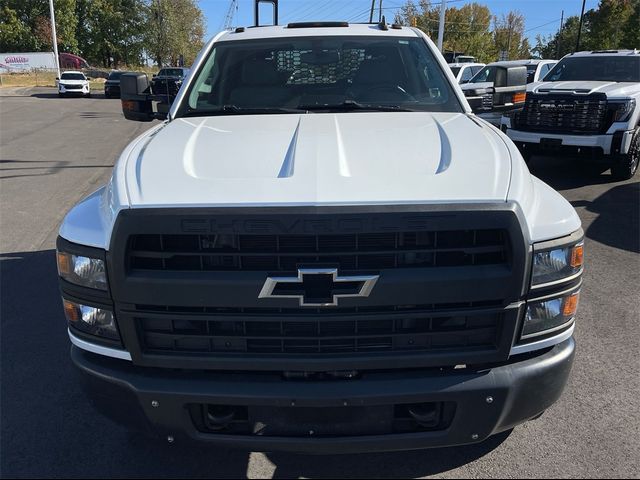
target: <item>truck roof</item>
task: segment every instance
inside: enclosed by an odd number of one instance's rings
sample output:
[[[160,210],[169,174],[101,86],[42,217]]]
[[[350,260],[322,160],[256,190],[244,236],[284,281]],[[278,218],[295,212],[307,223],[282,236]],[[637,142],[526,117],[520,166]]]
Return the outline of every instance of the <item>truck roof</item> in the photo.
[[[640,55],[640,51],[637,49],[632,50],[605,50],[587,51],[583,51],[571,53],[565,56],[568,57],[572,57],[595,56],[636,56]]]
[[[334,24],[337,22],[311,22],[307,24],[301,24],[291,23],[287,25],[265,26],[255,27],[239,28],[223,33],[218,39],[218,41],[230,41],[256,39],[295,37],[318,36],[355,36],[406,37],[418,37],[418,34],[414,31],[412,27],[397,27],[393,28],[389,24],[387,30],[382,29],[378,24],[347,24],[345,21],[345,26],[310,26],[313,25]]]
[[[524,59],[520,60],[500,61],[490,63],[489,65],[497,65],[509,67],[514,66],[536,65],[542,63],[557,62],[557,60],[549,59]]]

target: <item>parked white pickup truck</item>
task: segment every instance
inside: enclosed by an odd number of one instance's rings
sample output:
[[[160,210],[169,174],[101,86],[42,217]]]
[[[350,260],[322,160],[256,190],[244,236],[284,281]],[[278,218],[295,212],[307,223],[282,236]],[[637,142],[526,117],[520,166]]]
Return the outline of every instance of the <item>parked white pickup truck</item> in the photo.
[[[235,29],[218,34],[202,50],[165,118],[124,148],[109,183],[72,208],[61,225],[57,247],[58,269],[74,362],[83,374],[88,393],[102,411],[127,424],[141,424],[174,443],[186,438],[261,451],[349,452],[410,449],[474,443],[539,416],[560,397],[573,363],[575,318],[582,273],[583,234],[577,212],[557,192],[530,174],[518,150],[503,133],[474,115],[440,52],[421,30],[402,26],[320,23]],[[145,74],[124,74],[120,80],[125,117],[144,121],[156,118]]]
[[[502,118],[502,128],[518,147],[527,161],[533,154],[555,153],[560,152],[572,155],[585,155],[606,161],[611,167],[612,174],[621,179],[631,178],[638,169],[640,150],[640,52],[636,50],[588,51],[567,55],[548,73],[543,82],[534,84],[528,90],[525,104],[523,109]]]

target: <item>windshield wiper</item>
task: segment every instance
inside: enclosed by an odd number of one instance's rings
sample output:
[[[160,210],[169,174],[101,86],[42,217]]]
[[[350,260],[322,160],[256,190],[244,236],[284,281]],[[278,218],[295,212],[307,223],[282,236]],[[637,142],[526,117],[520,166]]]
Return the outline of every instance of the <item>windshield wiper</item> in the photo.
[[[197,116],[232,115],[243,114],[249,115],[254,114],[281,114],[302,113],[306,113],[306,110],[297,108],[262,107],[239,107],[235,105],[224,105],[224,106],[212,109],[188,109],[184,116],[190,117]]]
[[[365,104],[357,102],[353,100],[346,100],[342,103],[338,104],[322,104],[300,105],[297,108],[310,111],[324,110],[331,111],[361,111],[402,112],[416,111],[411,109],[405,108],[395,105],[383,105]]]

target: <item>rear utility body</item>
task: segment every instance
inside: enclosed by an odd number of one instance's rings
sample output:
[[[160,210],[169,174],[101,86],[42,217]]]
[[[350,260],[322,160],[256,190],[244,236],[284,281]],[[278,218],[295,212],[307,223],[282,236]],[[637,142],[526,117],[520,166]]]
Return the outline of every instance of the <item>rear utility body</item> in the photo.
[[[473,114],[446,63],[430,40],[417,29],[385,25],[351,25],[339,22],[239,29],[219,34],[204,48],[176,96],[166,120],[144,133],[124,150],[108,184],[75,206],[61,224],[57,263],[73,358],[97,407],[120,422],[141,426],[174,441],[186,437],[216,444],[264,450],[347,452],[408,449],[474,443],[539,415],[559,398],[573,363],[575,314],[582,273],[582,232],[576,212],[558,193],[530,175],[519,153],[506,136]],[[122,76],[122,104],[126,117],[145,121],[157,117],[144,74]]]

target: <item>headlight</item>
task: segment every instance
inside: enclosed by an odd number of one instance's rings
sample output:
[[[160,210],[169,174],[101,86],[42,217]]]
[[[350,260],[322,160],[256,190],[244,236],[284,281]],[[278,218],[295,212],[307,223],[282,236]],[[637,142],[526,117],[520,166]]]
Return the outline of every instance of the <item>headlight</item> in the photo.
[[[76,303],[66,299],[63,300],[65,315],[70,326],[84,333],[114,340],[120,340],[119,334],[116,325],[114,316],[112,311],[105,309]]]
[[[62,278],[71,283],[86,287],[103,290],[107,290],[107,283],[105,262],[101,259],[67,253],[58,251],[57,256],[58,273]]]
[[[532,279],[531,283],[533,287],[555,282],[570,278],[580,273],[583,265],[583,250],[584,246],[582,240],[578,243],[562,247],[539,251],[534,251]]]
[[[522,334],[523,339],[528,337],[535,336],[553,331],[563,326],[572,320],[575,316],[577,308],[579,295],[579,291],[574,291],[569,293],[555,298],[540,300],[535,300],[528,303],[525,318]]]
[[[614,122],[620,122],[627,121],[630,117],[635,109],[636,105],[636,99],[630,99],[625,101],[619,102],[615,102],[609,103],[614,110]]]

